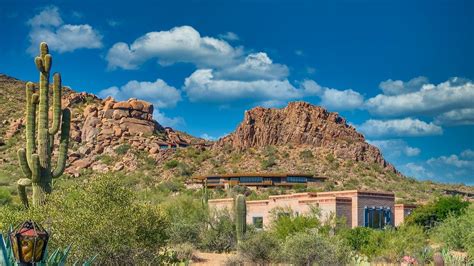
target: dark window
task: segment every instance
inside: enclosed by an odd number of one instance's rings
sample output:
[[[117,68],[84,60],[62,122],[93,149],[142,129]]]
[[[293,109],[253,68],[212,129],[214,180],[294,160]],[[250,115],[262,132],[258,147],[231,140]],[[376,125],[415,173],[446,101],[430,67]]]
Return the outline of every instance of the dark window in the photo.
[[[288,177],[287,178],[287,182],[292,183],[305,183],[307,182],[307,178],[305,177],[296,177],[290,176]]]
[[[263,217],[253,217],[253,225],[256,227],[254,228],[261,229],[263,228]]]
[[[261,183],[263,179],[262,177],[240,177],[240,182],[243,183]]]
[[[364,212],[365,227],[376,228],[383,228],[387,225],[391,225],[391,218],[392,214],[390,208],[374,207],[365,207]]]

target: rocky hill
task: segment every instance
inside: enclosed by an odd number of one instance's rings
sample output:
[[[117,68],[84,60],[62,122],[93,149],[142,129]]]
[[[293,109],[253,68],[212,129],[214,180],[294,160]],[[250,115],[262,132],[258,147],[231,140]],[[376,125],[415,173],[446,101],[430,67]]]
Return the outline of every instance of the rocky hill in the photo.
[[[219,147],[224,147],[229,144],[233,149],[244,150],[250,148],[260,148],[272,145],[276,146],[289,145],[293,145],[297,146],[306,145],[316,148],[331,150],[335,157],[346,160],[350,160],[376,164],[388,171],[396,172],[395,168],[389,163],[385,161],[379,149],[367,143],[363,135],[357,132],[354,127],[347,124],[345,119],[341,117],[336,113],[330,112],[321,107],[312,105],[305,102],[292,102],[282,109],[258,107],[245,112],[244,118],[242,122],[237,128],[235,132],[219,140],[215,145]]]

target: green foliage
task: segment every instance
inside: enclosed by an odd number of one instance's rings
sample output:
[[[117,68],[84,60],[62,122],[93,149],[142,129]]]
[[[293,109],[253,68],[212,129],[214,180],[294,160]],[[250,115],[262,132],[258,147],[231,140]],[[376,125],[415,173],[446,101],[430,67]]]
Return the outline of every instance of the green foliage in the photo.
[[[334,155],[330,153],[331,154],[327,154],[325,158],[326,158],[326,159],[329,163],[333,163],[335,160],[335,159]]]
[[[165,169],[172,169],[177,167],[179,163],[179,161],[175,160],[169,160],[171,161],[167,161],[164,166]]]
[[[456,250],[468,252],[469,256],[474,260],[474,205],[472,205],[461,215],[457,216],[452,214],[447,217],[439,226],[434,229],[433,235],[435,239],[445,247]]]
[[[365,227],[356,227],[356,228],[345,230],[341,233],[341,236],[346,240],[348,244],[354,251],[366,253],[362,249],[368,247],[372,237],[373,229]]]
[[[407,217],[405,222],[410,225],[416,224],[425,227],[425,229],[429,229],[435,226],[439,223],[443,221],[450,215],[458,216],[469,206],[469,202],[464,201],[460,197],[450,196],[442,196],[444,197],[439,197],[433,201],[425,205],[419,207],[413,211],[411,215]]]
[[[243,241],[238,245],[239,254],[244,260],[263,265],[267,264],[275,260],[278,256],[280,249],[280,244],[278,239],[272,234],[268,232],[264,231],[260,231],[253,234],[249,236]]]
[[[409,256],[418,259],[419,261],[423,261],[427,259],[427,237],[424,233],[422,228],[418,226],[402,226],[398,228],[387,228],[384,230],[371,229],[371,228],[358,227],[353,229],[343,230],[340,235],[352,250],[367,257],[373,261],[398,262],[405,256]]]
[[[288,237],[283,245],[281,256],[283,261],[296,265],[345,265],[349,260],[349,249],[342,241],[335,237],[329,237],[318,233],[313,230],[305,232],[299,232],[289,236]]]
[[[304,161],[308,161],[314,158],[314,156],[311,150],[304,150],[299,153],[300,158],[304,160]]]
[[[12,200],[11,194],[9,190],[5,188],[1,187],[0,188],[0,206],[3,205],[9,204]]]
[[[130,150],[131,146],[127,143],[125,144],[123,144],[115,148],[115,153],[119,155],[124,155]]]
[[[289,236],[299,232],[304,232],[309,229],[313,229],[318,227],[322,224],[319,221],[319,214],[317,210],[315,210],[309,214],[305,215],[295,215],[290,208],[288,209],[277,208],[272,211],[273,221],[271,225],[271,229],[277,237],[282,240],[286,239]]]
[[[162,205],[170,223],[166,230],[167,234],[170,238],[170,243],[174,244],[189,243],[198,243],[200,238],[201,230],[205,227],[207,219],[207,212],[202,205],[201,201],[196,198],[184,195],[182,195],[169,197]]]
[[[272,156],[267,159],[262,160],[261,165],[262,170],[266,170],[276,165],[276,160],[274,156]]]
[[[201,242],[200,247],[205,250],[217,252],[228,252],[234,249],[237,241],[236,236],[236,232],[234,222],[231,213],[227,210],[211,211],[208,222],[207,227],[202,231],[201,238]]]
[[[101,175],[84,184],[76,185],[62,189],[51,195],[44,206],[39,206],[26,210],[12,206],[6,207],[0,207],[0,230],[6,231],[10,224],[16,224],[25,219],[29,218],[41,223],[52,233],[50,247],[55,248],[73,243],[73,249],[70,255],[70,261],[82,261],[94,254],[98,255],[96,261],[100,264],[138,264],[145,263],[159,264],[163,257],[159,253],[165,245],[168,238],[167,230],[169,223],[163,211],[158,207],[140,203],[135,200],[136,196],[122,183],[120,178],[112,175]]]

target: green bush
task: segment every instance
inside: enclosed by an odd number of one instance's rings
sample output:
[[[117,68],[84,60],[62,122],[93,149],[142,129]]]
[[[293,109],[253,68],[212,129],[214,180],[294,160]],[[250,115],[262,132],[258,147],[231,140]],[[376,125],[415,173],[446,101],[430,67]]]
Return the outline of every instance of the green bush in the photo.
[[[126,154],[131,147],[129,144],[123,144],[121,145],[116,148],[115,147],[115,151],[118,155],[122,155]]]
[[[319,221],[319,213],[315,208],[311,213],[304,215],[297,215],[293,213],[291,209],[285,209],[277,208],[272,211],[273,221],[270,228],[271,230],[279,239],[284,240],[289,236],[299,232],[304,232],[309,229],[318,228],[321,224]]]
[[[166,231],[169,224],[163,211],[158,207],[140,203],[136,201],[136,195],[122,183],[120,178],[112,175],[100,175],[86,183],[65,188],[58,188],[47,200],[46,205],[25,210],[19,207],[11,206],[0,207],[0,230],[5,232],[10,225],[15,225],[24,220],[30,218],[43,224],[51,233],[51,242],[49,243],[51,250],[73,244],[73,248],[69,257],[71,263],[77,260],[82,261],[93,256],[98,255],[95,262],[99,264],[139,264],[146,263],[159,264],[162,259],[160,252],[165,245],[168,238]]]
[[[301,159],[305,160],[303,161],[308,161],[314,158],[314,156],[311,150],[303,150],[305,151],[301,151],[299,155]]]
[[[195,198],[185,195],[168,197],[166,202],[161,203],[170,223],[166,230],[170,238],[170,243],[174,244],[189,243],[198,243],[199,241],[202,228],[206,226],[207,212],[202,205],[200,199]]]
[[[420,226],[401,226],[396,229],[394,228],[388,228],[382,231],[382,239],[377,238],[377,241],[381,240],[378,245],[379,245],[378,249],[380,253],[380,257],[389,262],[400,262],[404,256],[408,256],[419,259],[427,246],[427,237]],[[377,245],[374,240],[371,245]]]
[[[330,237],[319,234],[313,230],[305,232],[299,232],[288,237],[283,245],[283,247],[280,258],[281,261],[295,265],[344,265],[348,263],[350,258],[350,248],[344,244],[344,242],[335,237]]]
[[[0,187],[0,206],[3,205],[5,205],[11,203],[12,199],[10,191],[6,188]]]
[[[341,235],[346,241],[351,248],[355,251],[360,252],[369,245],[374,229],[369,228],[365,227],[356,227],[356,228],[345,230],[341,233]]]
[[[445,247],[456,250],[460,251],[464,251],[468,252],[469,256],[474,260],[474,204],[467,209],[465,213],[459,216],[451,215],[446,218],[438,227],[434,229],[433,235],[435,239]]]
[[[169,160],[171,161],[167,161],[164,166],[165,169],[172,169],[177,167],[179,163],[179,161],[175,160]]]
[[[235,226],[232,217],[231,213],[227,210],[211,211],[207,226],[205,226],[201,232],[201,248],[205,250],[216,252],[228,252],[234,249],[237,242]]]
[[[446,196],[444,197],[440,197],[433,201],[414,210],[411,215],[406,218],[406,224],[411,225],[419,225],[425,227],[425,229],[429,229],[433,227],[451,215],[455,216],[459,216],[469,206],[469,202],[463,200],[459,197],[451,196]]]
[[[262,170],[266,170],[276,165],[276,158],[274,156],[270,156],[268,159],[262,160],[261,165]]]
[[[278,256],[280,247],[278,239],[270,233],[265,231],[261,231],[253,234],[249,234],[246,239],[239,244],[238,249],[240,256],[246,260],[260,265],[264,265],[269,263],[275,260]]]

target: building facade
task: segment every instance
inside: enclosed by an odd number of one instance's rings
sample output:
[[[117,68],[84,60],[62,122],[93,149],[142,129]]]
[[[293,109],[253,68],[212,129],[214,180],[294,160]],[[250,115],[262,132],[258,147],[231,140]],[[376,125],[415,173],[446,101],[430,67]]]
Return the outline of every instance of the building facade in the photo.
[[[226,188],[238,185],[246,186],[251,188],[255,188],[275,186],[284,186],[289,187],[297,185],[301,185],[310,186],[322,183],[327,178],[323,177],[316,177],[312,175],[300,174],[296,174],[254,173],[235,173],[231,174],[216,175],[202,176],[193,177],[193,182],[196,184],[207,185],[208,188]]]
[[[275,210],[291,210],[294,215],[307,214],[316,206],[320,211],[321,220],[326,220],[334,215],[339,218],[344,218],[348,226],[352,228],[360,226],[375,228],[382,228],[387,225],[396,226],[402,223],[404,219],[409,213],[408,209],[415,207],[412,205],[396,206],[400,209],[405,211],[400,213],[396,208],[394,193],[388,192],[361,191],[357,190],[349,190],[347,191],[321,192],[315,193],[298,193],[283,195],[271,196],[266,200],[257,200],[247,201],[247,224],[253,224],[258,228],[264,228],[270,226],[275,214]],[[227,198],[225,199],[219,199],[209,200],[209,207],[216,209],[227,209],[232,210],[233,206],[233,198]]]

